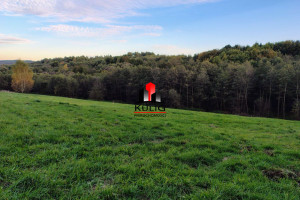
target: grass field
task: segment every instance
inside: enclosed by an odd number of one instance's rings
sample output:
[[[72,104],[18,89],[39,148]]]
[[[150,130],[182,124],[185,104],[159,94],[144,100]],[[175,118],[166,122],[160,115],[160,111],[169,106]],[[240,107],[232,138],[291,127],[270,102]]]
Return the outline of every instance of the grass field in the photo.
[[[121,104],[36,95],[0,92],[0,199],[254,199],[292,199],[300,199],[300,122],[275,119],[257,118],[170,109],[166,118],[138,118],[133,116],[134,105]]]

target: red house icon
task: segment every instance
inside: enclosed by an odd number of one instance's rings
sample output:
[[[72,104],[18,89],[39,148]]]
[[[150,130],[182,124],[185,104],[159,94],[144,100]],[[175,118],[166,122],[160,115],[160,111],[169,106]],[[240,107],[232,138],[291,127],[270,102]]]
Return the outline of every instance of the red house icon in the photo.
[[[154,84],[150,82],[146,85],[146,89],[148,92],[148,101],[151,101],[151,95],[155,93],[155,84]]]

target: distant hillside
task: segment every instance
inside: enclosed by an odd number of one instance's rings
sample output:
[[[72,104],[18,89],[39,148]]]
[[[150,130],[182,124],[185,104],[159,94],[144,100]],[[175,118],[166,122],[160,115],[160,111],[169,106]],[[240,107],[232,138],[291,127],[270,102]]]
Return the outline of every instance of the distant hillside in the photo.
[[[7,64],[5,65],[10,65],[15,64],[16,60],[0,60],[0,65]],[[24,62],[28,63],[32,63],[35,61],[28,60],[24,60]]]
[[[174,56],[157,55],[150,52],[130,53],[120,56],[104,56],[88,57],[84,56],[44,59],[29,64],[34,74],[34,85],[32,91],[34,93],[89,99],[135,103],[138,98],[140,89],[150,82],[156,84],[156,89],[165,104],[170,107],[201,110],[215,112],[231,113],[244,115],[274,117],[290,119],[300,119],[300,41],[285,41],[274,43],[260,44],[256,43],[251,46],[228,45],[221,49],[216,49],[191,56],[182,55]],[[3,67],[3,64],[0,70],[0,90],[11,90],[11,66]]]

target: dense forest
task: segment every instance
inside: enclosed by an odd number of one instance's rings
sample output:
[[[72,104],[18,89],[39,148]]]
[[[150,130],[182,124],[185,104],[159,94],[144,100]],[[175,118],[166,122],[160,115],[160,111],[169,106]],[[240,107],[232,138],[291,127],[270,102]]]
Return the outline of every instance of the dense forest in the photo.
[[[285,118],[290,119],[300,119],[300,41],[286,41],[277,43],[257,44],[250,46],[232,46],[228,45],[221,49],[204,52],[193,56],[187,56],[183,55],[173,56],[156,55],[150,52],[140,53],[129,53],[123,56],[71,57],[46,59],[28,64],[34,72],[34,84],[31,92],[35,93],[89,99],[134,103],[138,101],[138,92],[146,83],[151,82],[156,83],[158,92],[162,95],[163,101],[170,107],[247,115]],[[11,83],[12,65],[0,65],[0,90],[12,90]]]

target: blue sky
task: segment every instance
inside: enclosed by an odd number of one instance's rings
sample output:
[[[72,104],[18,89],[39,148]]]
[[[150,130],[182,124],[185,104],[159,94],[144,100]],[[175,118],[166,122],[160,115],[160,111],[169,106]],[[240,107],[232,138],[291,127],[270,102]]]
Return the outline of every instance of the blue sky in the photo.
[[[150,51],[155,53],[172,55],[183,54],[192,54],[216,48],[221,48],[228,44],[252,45],[256,42],[262,43],[289,40],[300,40],[300,0],[294,0],[66,0],[62,1],[56,0],[1,0],[0,7],[0,60],[9,59],[27,59],[36,60],[47,58],[84,55],[88,56],[105,55],[120,55],[130,52]]]

